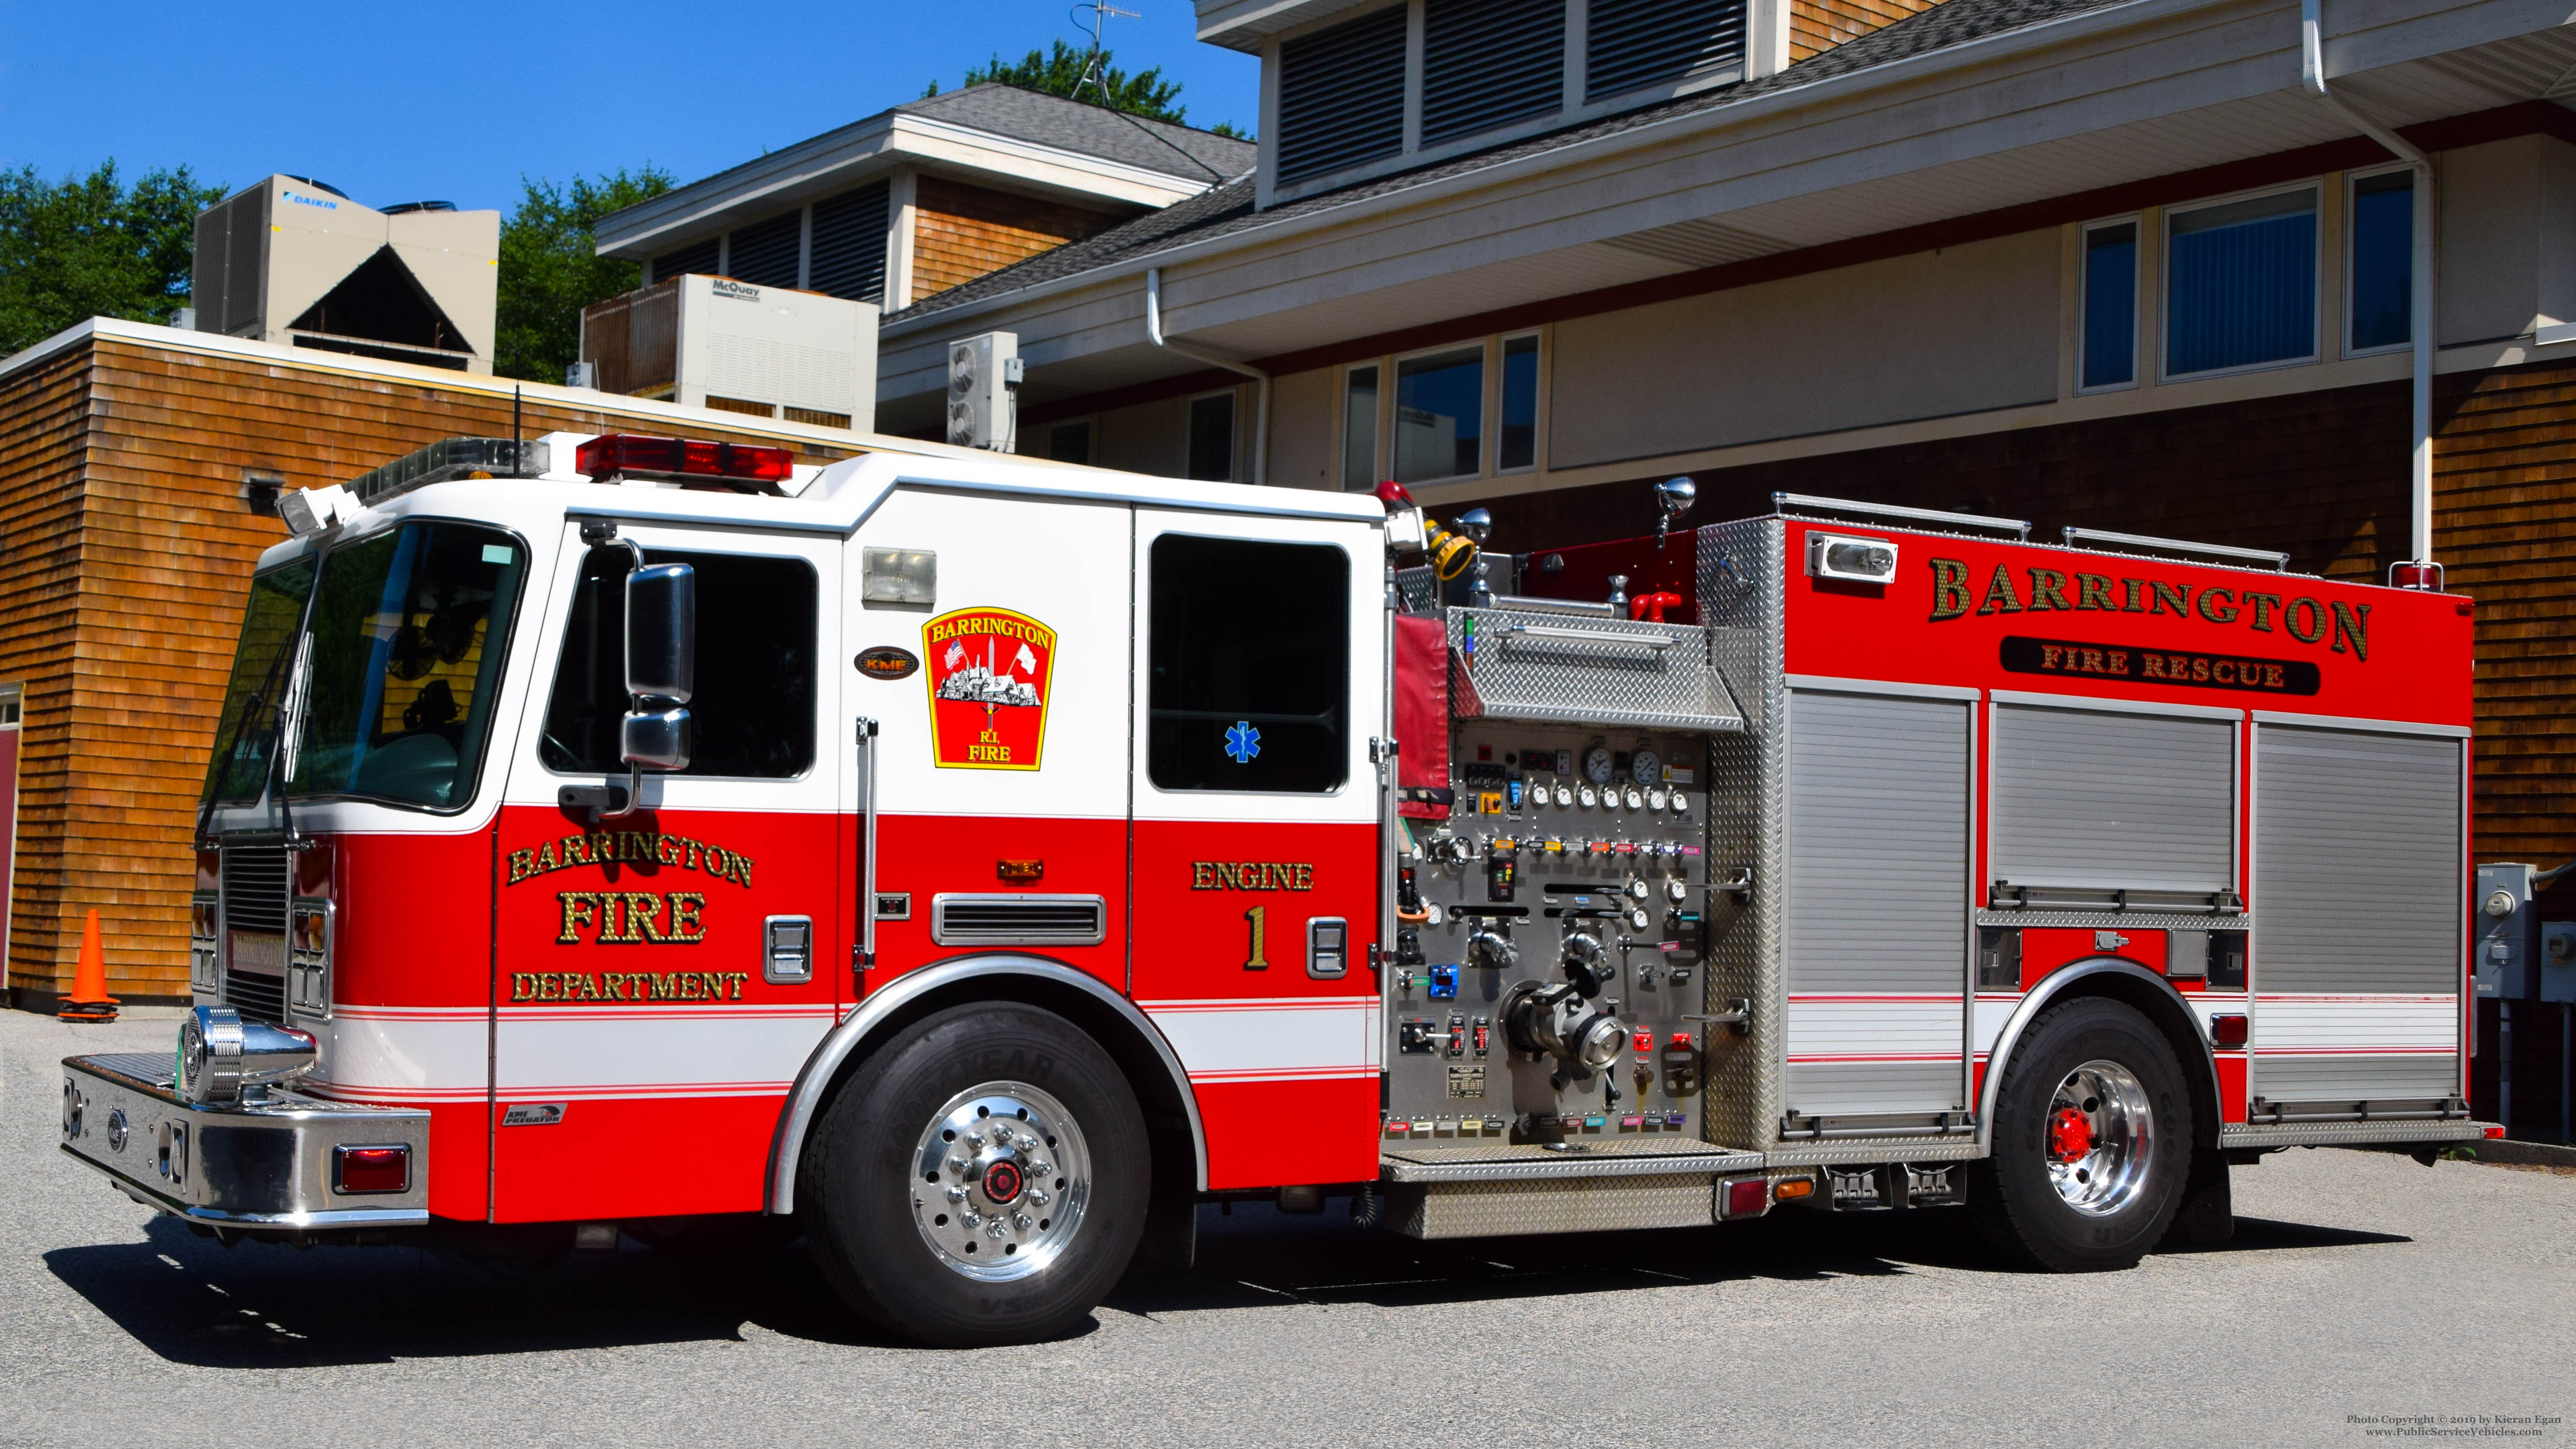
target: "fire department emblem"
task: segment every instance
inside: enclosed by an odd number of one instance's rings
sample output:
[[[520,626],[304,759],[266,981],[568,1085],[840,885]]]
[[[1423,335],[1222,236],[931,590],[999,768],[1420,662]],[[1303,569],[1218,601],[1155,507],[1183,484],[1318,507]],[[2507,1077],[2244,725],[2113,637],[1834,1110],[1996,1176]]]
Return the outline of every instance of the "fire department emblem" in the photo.
[[[1056,634],[1034,619],[1006,610],[974,607],[931,619],[923,628],[936,767],[1035,770],[1040,767]]]

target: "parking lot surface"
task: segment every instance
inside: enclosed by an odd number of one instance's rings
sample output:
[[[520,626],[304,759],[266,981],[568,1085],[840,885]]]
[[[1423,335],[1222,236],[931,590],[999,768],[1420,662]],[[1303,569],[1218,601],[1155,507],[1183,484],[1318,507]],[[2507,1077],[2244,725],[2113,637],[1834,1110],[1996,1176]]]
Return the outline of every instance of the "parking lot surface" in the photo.
[[[1336,1205],[1321,1218],[1203,1208],[1199,1264],[1187,1273],[1134,1272],[1082,1332],[1036,1347],[945,1353],[885,1341],[844,1314],[795,1244],[642,1247],[501,1269],[414,1249],[223,1248],[137,1206],[56,1149],[60,1056],[78,1051],[158,1049],[176,1028],[166,1017],[85,1028],[0,1012],[0,1445],[549,1444],[1119,1445],[1712,1443],[2359,1444],[2420,1434],[2563,1445],[2576,1404],[2576,1175],[2349,1151],[2293,1150],[2236,1173],[2237,1235],[2226,1248],[2158,1253],[2132,1272],[2056,1278],[2001,1269],[1947,1212],[1835,1217],[1804,1211],[1706,1230],[1423,1243],[1353,1228]]]

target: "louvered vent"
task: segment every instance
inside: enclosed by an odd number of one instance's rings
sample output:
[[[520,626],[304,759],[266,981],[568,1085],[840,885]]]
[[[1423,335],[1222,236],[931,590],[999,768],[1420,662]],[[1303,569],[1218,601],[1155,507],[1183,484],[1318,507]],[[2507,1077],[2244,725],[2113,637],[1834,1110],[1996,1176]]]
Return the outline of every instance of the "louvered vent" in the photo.
[[[1406,7],[1400,5],[1282,44],[1278,90],[1277,180],[1284,183],[1330,172],[1397,153],[1403,145],[1406,32]]]
[[[932,933],[935,944],[980,946],[1095,945],[1105,940],[1105,901],[1101,896],[940,894],[933,898]]]
[[[889,198],[889,183],[882,181],[814,204],[813,211],[808,289],[851,300],[881,300],[884,288],[885,251]]]
[[[1429,0],[1425,7],[1422,141],[1425,146],[1492,129],[1516,120],[1561,110],[1563,103],[1565,0]]]
[[[717,239],[710,239],[653,258],[650,281],[659,281],[686,274],[713,274],[718,270],[719,246]]]
[[[1591,0],[1587,20],[1586,102],[1660,85],[1674,84],[1693,77],[1741,65],[1744,56],[1745,10],[1743,0]]]
[[[759,286],[796,287],[802,246],[803,216],[799,210],[733,232],[726,273],[736,280]]]
[[[288,908],[289,853],[278,847],[226,847],[221,858],[223,924],[228,938],[223,998],[246,1016],[273,1022],[283,1022],[285,942]]]

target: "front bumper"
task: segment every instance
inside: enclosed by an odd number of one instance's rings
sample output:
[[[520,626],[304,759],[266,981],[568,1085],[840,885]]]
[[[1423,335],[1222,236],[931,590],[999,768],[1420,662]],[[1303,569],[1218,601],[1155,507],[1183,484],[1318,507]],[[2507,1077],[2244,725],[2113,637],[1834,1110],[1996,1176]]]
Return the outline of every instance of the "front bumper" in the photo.
[[[264,1099],[209,1107],[185,1103],[174,1090],[174,1060],[169,1054],[103,1054],[64,1059],[62,1150],[108,1175],[115,1185],[142,1204],[209,1227],[258,1232],[299,1232],[338,1228],[426,1224],[427,1111],[348,1104],[270,1087]],[[343,1195],[334,1187],[334,1153],[339,1147],[407,1147],[409,1171],[402,1191]]]

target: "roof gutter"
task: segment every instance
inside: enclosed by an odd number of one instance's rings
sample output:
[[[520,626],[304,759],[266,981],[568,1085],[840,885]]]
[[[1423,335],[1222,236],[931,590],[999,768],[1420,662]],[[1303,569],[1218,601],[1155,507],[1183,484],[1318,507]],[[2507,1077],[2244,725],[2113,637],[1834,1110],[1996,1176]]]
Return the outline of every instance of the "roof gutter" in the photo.
[[[1592,156],[1668,142],[1700,131],[1722,130],[1858,92],[1980,64],[2162,17],[2230,4],[2239,0],[2125,0],[2102,8],[1940,48],[1729,103],[1546,149],[1491,166],[1398,186],[1346,206],[1307,212],[1200,241],[1186,242],[883,325],[880,338],[900,338],[953,320],[1107,282],[1143,267],[1157,267],[1294,236],[1585,160]]]
[[[2433,455],[2432,382],[2437,344],[2435,299],[2436,267],[2434,167],[2428,155],[2330,90],[2322,55],[2322,0],[2302,0],[2301,21],[2302,84],[2309,94],[2412,168],[2415,178],[2411,214],[2410,332],[2412,347],[2412,430],[2410,454],[2410,560],[2391,566],[2390,583],[2433,590],[2441,589],[2441,569],[2433,561]]]
[[[1257,380],[1253,475],[1253,486],[1266,486],[1267,439],[1272,379],[1269,373],[1245,363],[1191,348],[1167,340],[1162,326],[1162,269],[1158,266],[1146,270],[1146,322],[1148,339],[1158,348]]]

